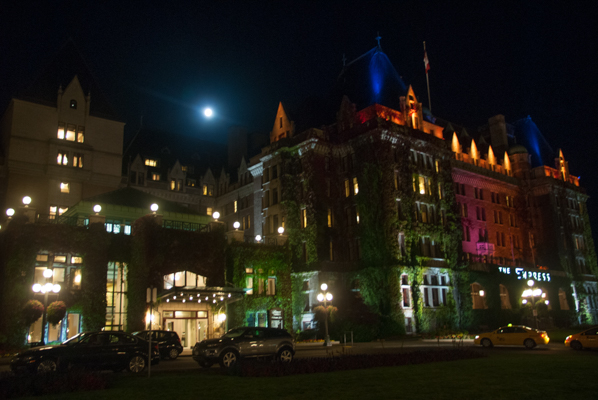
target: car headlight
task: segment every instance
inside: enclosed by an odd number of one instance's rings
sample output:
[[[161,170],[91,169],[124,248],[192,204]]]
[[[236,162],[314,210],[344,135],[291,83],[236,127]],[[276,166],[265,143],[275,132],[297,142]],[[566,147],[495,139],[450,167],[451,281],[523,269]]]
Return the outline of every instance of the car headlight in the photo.
[[[565,342],[569,342],[571,340],[572,336],[570,335],[566,337]]]
[[[475,339],[479,339],[479,335],[477,335],[476,334]]]

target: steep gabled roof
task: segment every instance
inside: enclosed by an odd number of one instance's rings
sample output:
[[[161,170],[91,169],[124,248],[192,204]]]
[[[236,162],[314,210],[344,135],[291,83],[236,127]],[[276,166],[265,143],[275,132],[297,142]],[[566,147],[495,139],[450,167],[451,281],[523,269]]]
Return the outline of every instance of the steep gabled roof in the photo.
[[[16,96],[19,99],[55,107],[57,106],[57,94],[60,87],[64,88],[77,76],[85,95],[91,95],[90,114],[99,117],[114,120],[120,120],[100,88],[98,83],[82,56],[75,46],[71,39],[59,50],[53,60],[42,69],[40,74],[27,89]]]

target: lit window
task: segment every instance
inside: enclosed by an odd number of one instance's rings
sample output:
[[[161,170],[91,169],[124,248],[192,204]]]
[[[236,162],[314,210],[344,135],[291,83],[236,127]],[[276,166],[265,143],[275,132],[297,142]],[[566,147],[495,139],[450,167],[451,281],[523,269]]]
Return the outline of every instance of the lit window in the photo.
[[[61,193],[68,193],[70,192],[70,188],[69,183],[65,183],[63,182],[61,183],[60,184],[60,189]]]
[[[131,233],[131,226],[129,225],[125,225],[124,228],[124,234],[126,235],[130,235]]]
[[[160,179],[160,174],[156,173],[152,173],[152,180],[155,181],[159,181]]]
[[[348,179],[347,178],[344,182],[345,186],[345,196],[348,197],[349,197],[350,193],[350,184]]]
[[[356,177],[353,178],[353,183],[354,193],[355,195],[358,194],[359,190],[358,183],[358,181]]]
[[[276,293],[276,278],[268,278],[266,291],[266,295],[275,295]]]
[[[187,185],[191,187],[195,187],[196,185],[196,180],[194,179],[188,179],[187,181]]]
[[[75,136],[76,126],[72,124],[67,124],[66,137],[64,138],[68,141],[75,141]]]
[[[208,189],[207,185],[203,185],[202,188],[202,193],[205,197],[208,193]]]
[[[238,202],[236,199],[233,203],[234,212],[236,213],[238,210]]]
[[[57,134],[57,138],[63,140],[65,136],[65,124],[63,123],[59,123],[58,128]]]
[[[212,215],[213,211],[213,208],[211,207],[207,207],[207,215]]]
[[[84,141],[84,128],[80,126],[79,128],[78,126],[77,137],[77,142],[79,143],[83,143]]]
[[[425,177],[421,176],[419,176],[419,193],[422,194],[426,194],[426,181]]]
[[[176,183],[177,183],[177,187],[176,190],[178,191],[182,191],[183,189],[183,181],[182,179],[178,179]]]
[[[55,256],[54,257],[54,262],[57,263],[66,263],[66,256],[62,255],[57,255]]]
[[[332,209],[329,208],[328,211],[328,227],[332,227],[333,225],[333,218]]]
[[[183,172],[187,172],[188,171],[188,167],[186,166],[182,166],[181,169]]]
[[[209,185],[208,188],[208,194],[209,196],[213,196],[214,194],[214,187],[213,185]]]
[[[81,284],[81,270],[79,269],[77,269],[72,272],[73,276],[73,288],[80,288]]]
[[[72,256],[71,259],[71,264],[81,264],[82,262],[82,257],[74,256]]]
[[[251,295],[253,294],[253,277],[247,277],[246,280],[246,294]]]
[[[66,152],[59,152],[57,156],[57,164],[60,165],[68,165],[68,157]]]
[[[355,208],[356,222],[358,225],[360,221],[359,210],[357,206]]]
[[[68,209],[68,207],[59,207],[58,210],[58,215],[61,215],[65,213]]]
[[[83,168],[83,156],[82,154],[78,154],[76,153],[73,158],[73,167],[79,168]]]
[[[157,167],[157,160],[151,159],[146,159],[145,161],[145,165],[148,166],[153,167]]]
[[[36,261],[43,262],[47,262],[48,260],[48,255],[46,254],[38,254],[36,257]]]
[[[49,219],[55,219],[57,212],[57,206],[50,206],[49,209]]]
[[[172,179],[170,183],[171,183],[170,185],[170,189],[173,190],[177,189],[176,188],[176,180],[174,179]]]
[[[302,209],[301,212],[301,227],[304,228],[306,227],[307,218],[306,209]]]

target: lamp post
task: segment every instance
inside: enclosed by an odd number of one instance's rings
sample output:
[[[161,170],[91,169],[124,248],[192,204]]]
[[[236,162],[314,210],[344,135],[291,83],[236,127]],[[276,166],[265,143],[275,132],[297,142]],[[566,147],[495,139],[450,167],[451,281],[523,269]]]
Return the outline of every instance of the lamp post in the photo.
[[[332,346],[329,335],[328,330],[328,315],[327,302],[331,301],[333,297],[331,293],[327,291],[328,287],[326,283],[323,283],[320,288],[321,288],[322,292],[317,295],[318,302],[324,302],[325,316],[325,346],[329,347]]]
[[[41,338],[41,342],[45,344],[45,335],[47,320],[47,316],[48,296],[50,292],[58,294],[62,287],[58,284],[52,284],[51,282],[47,282],[43,285],[37,283],[32,286],[32,290],[36,293],[40,293],[44,294],[44,310],[42,319]],[[53,276],[53,269],[47,268],[43,273],[44,278],[48,279]]]
[[[535,297],[544,297],[541,288],[533,289],[534,284],[535,284],[534,280],[529,279],[527,282],[529,289],[524,290],[522,297],[531,297],[532,314],[534,319],[536,329],[538,329],[538,324],[537,311],[536,306]],[[527,299],[523,299],[521,303],[525,304],[527,303]]]

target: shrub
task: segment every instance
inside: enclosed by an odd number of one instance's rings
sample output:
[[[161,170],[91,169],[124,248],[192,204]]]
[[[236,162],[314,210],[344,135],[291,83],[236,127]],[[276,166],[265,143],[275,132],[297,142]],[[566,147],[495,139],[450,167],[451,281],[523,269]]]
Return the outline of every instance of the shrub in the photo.
[[[486,357],[486,355],[477,351],[469,349],[444,349],[440,350],[417,351],[400,353],[392,353],[360,355],[351,355],[323,358],[297,359],[290,363],[257,361],[253,362],[247,361],[240,363],[227,373],[245,377],[271,377],[350,370],[383,367],[452,361]]]
[[[3,373],[0,377],[0,398],[13,398],[31,396],[41,396],[80,391],[102,390],[107,388],[108,384],[108,375],[97,372],[86,372],[76,371],[65,374],[55,373],[32,375],[21,375],[15,376],[9,373]]]
[[[47,307],[47,320],[51,325],[56,325],[65,317],[66,313],[66,304],[62,301],[56,301],[52,303]]]
[[[44,307],[42,303],[36,300],[30,300],[23,306],[23,323],[27,326],[31,325],[36,321],[42,316],[44,311]]]

